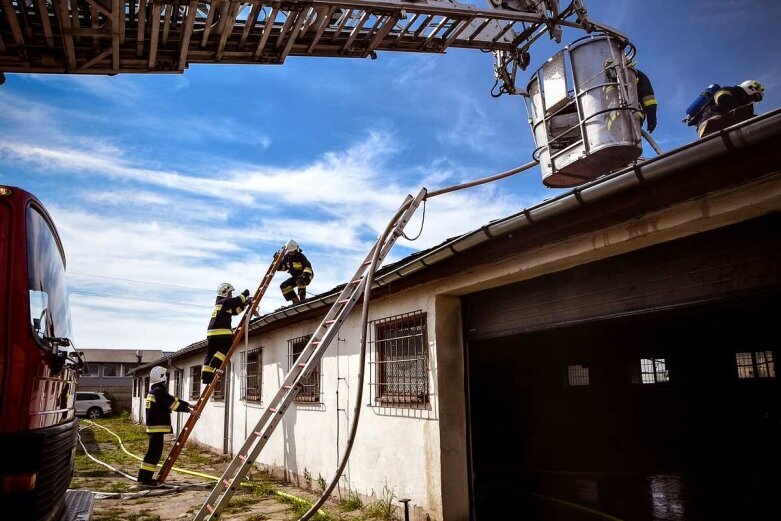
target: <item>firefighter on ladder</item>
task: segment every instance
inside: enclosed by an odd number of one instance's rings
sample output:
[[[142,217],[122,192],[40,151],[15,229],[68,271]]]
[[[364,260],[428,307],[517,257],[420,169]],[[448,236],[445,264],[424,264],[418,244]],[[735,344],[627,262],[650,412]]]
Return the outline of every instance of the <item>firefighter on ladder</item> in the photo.
[[[249,297],[250,292],[247,288],[237,297],[231,297],[234,287],[229,283],[223,283],[218,287],[216,300],[207,332],[207,352],[201,374],[202,382],[206,385],[211,383],[216,372],[225,360],[232,343],[233,333],[231,322],[233,316],[241,313],[252,301]]]
[[[146,429],[149,439],[148,449],[138,472],[137,481],[142,485],[155,485],[156,483],[153,477],[156,467],[162,456],[164,441],[164,434],[172,432],[171,417],[171,412],[190,412],[194,415],[198,414],[192,409],[188,403],[170,395],[167,390],[167,371],[165,367],[157,366],[150,371],[150,390],[145,399],[146,421]]]
[[[306,301],[306,288],[311,282],[314,276],[313,270],[311,264],[298,245],[294,240],[289,240],[285,246],[285,251],[283,259],[277,271],[286,271],[292,276],[283,282],[280,286],[283,295],[286,300],[298,304]],[[297,289],[297,296],[295,289]]]

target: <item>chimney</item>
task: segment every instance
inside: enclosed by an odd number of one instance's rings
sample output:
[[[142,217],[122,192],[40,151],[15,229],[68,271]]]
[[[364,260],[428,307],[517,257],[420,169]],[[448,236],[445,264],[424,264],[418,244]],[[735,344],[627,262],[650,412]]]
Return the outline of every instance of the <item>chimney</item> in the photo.
[[[136,350],[135,355],[137,358],[137,362],[140,364],[142,361],[142,355],[140,350]]]

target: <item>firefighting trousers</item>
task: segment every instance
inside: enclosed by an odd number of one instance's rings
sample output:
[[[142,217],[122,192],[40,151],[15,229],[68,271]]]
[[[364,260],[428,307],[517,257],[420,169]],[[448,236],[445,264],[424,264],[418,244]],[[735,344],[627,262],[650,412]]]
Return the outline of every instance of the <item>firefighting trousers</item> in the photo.
[[[203,383],[207,385],[213,380],[215,371],[220,367],[222,363],[226,358],[227,353],[230,349],[233,339],[233,335],[221,335],[208,337],[207,353],[205,357],[201,375]]]
[[[297,288],[299,295],[305,294],[306,288],[311,282],[314,275],[304,271],[300,276],[287,278],[280,286],[280,288],[285,299],[289,301],[294,300],[295,293],[293,289]]]
[[[160,460],[162,455],[164,444],[164,433],[149,433],[149,443],[148,448],[137,477],[139,483],[144,484],[151,484],[156,467]]]

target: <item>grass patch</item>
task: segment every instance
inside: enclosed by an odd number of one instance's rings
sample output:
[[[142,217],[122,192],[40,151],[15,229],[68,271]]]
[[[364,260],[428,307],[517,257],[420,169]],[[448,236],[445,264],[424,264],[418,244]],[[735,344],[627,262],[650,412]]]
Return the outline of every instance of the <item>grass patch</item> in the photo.
[[[397,521],[398,517],[396,516],[393,501],[396,497],[394,493],[387,486],[384,486],[382,496],[365,507],[364,512],[363,519],[375,521]]]
[[[83,488],[85,484],[84,480],[80,478],[74,477],[71,481],[69,485],[69,488],[74,489],[79,489]]]
[[[275,495],[278,489],[272,483],[266,482],[260,482],[258,483],[253,483],[253,486],[251,492],[253,496],[261,498],[268,497]]]
[[[339,502],[339,509],[344,512],[349,512],[357,510],[363,508],[363,503],[357,493],[350,490],[349,497]]]
[[[127,492],[131,488],[123,482],[112,482],[114,483],[109,483],[101,487],[99,490],[104,492],[121,493]]]
[[[145,509],[138,512],[128,512],[121,509],[113,508],[106,511],[95,513],[92,519],[94,521],[160,521],[161,519],[159,515]]]
[[[261,500],[256,497],[252,496],[242,496],[240,497],[231,499],[227,507],[224,512],[224,514],[231,514],[245,512],[249,510],[248,506],[256,504]]]
[[[287,495],[279,495],[275,498],[280,502],[286,504],[292,507],[291,516],[292,514],[291,520],[297,520],[307,512],[312,507],[312,503],[305,500]],[[314,521],[335,521],[332,517],[327,514],[317,512],[311,519]]]
[[[266,514],[260,513],[256,513],[244,518],[244,521],[264,521],[270,519]]]

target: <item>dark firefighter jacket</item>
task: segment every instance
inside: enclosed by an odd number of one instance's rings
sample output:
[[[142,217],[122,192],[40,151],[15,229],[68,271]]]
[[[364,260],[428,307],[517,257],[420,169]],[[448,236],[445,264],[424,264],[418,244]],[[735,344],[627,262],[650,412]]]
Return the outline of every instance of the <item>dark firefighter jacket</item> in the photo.
[[[648,114],[650,109],[656,111],[657,101],[650,80],[645,73],[639,70],[635,69],[638,83],[637,86],[638,97],[642,105],[644,111]]]
[[[731,87],[723,87],[716,92],[711,100],[701,112],[697,115],[696,120],[697,125],[715,116],[725,114],[733,110],[738,107],[753,103],[750,97],[740,86],[733,86]]]
[[[311,264],[303,253],[298,249],[295,253],[285,253],[281,264],[277,271],[286,271],[295,279],[305,273],[313,277],[313,272]]]
[[[172,433],[171,418],[171,412],[189,412],[190,406],[187,402],[181,401],[177,398],[170,395],[167,391],[165,383],[159,383],[152,386],[145,400],[146,416],[146,433]]]
[[[207,337],[227,335],[232,335],[231,322],[232,316],[240,313],[247,306],[248,297],[241,293],[239,296],[230,298],[217,296],[211,319],[208,326]]]

